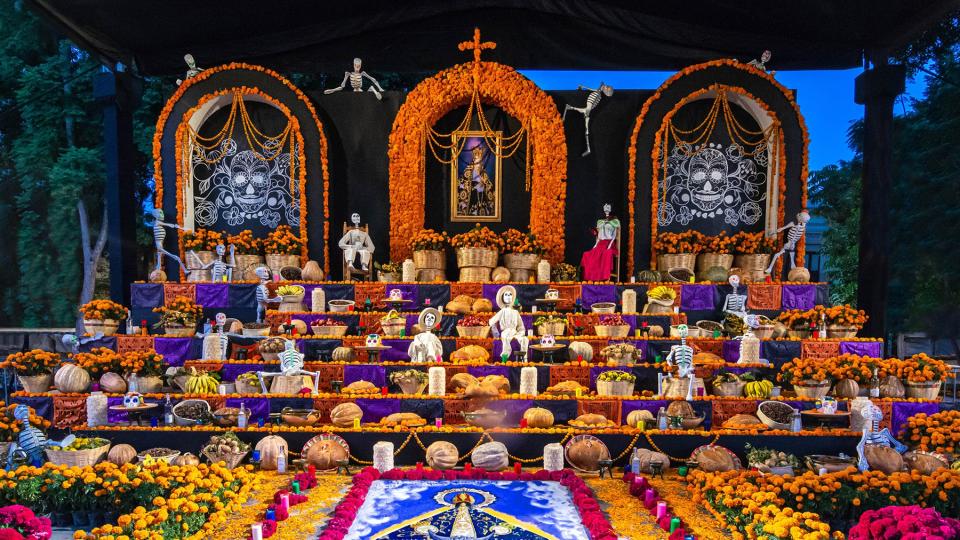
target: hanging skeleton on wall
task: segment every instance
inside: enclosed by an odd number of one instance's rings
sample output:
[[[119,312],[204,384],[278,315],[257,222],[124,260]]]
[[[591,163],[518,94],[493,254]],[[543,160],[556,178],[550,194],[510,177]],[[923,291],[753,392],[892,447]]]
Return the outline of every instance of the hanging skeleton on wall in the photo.
[[[179,224],[164,222],[164,212],[160,209],[153,209],[152,216],[156,219],[152,228],[155,243],[156,255],[156,265],[154,271],[157,272],[161,270],[163,256],[171,258],[178,263],[185,276],[190,273],[178,255],[171,253],[164,249],[163,244],[167,233],[165,227],[184,230]]]
[[[353,63],[353,72],[344,72],[344,78],[340,86],[330,89],[324,90],[324,94],[331,94],[345,89],[348,82],[354,92],[363,92],[362,85],[364,77],[371,82],[367,90],[374,94],[378,100],[382,99],[381,93],[385,91],[379,84],[377,80],[361,69],[363,61],[359,58],[354,58]]]
[[[747,63],[749,65],[764,71],[768,71],[765,64],[771,60],[772,54],[770,50],[764,50],[761,55],[760,59],[754,59]]]
[[[193,148],[192,161],[194,181],[194,219],[197,227],[214,227],[220,219],[233,227],[239,227],[250,221],[256,221],[265,228],[274,229],[283,221],[295,229],[300,223],[299,182],[291,182],[291,171],[295,169],[296,163],[291,164],[291,154],[269,140],[264,147],[256,150],[239,150],[235,140],[227,138],[216,148],[208,152],[199,146]],[[294,156],[298,147],[294,146]]]
[[[767,162],[766,144],[755,150],[751,156],[744,153],[744,149],[739,144],[731,144],[725,148],[722,144],[711,143],[695,149],[687,144],[678,144],[671,149],[667,164],[666,176],[660,187],[660,204],[658,214],[658,223],[662,228],[676,222],[685,227],[695,220],[712,220],[722,217],[726,225],[738,226],[741,222],[745,225],[754,225],[762,220],[765,209],[767,174],[757,166],[766,168]],[[737,169],[729,171],[734,164]]]
[[[806,226],[810,219],[810,214],[805,210],[803,210],[796,215],[796,222],[791,222],[781,228],[777,229],[776,233],[787,231],[783,246],[780,251],[774,254],[766,271],[767,274],[772,274],[772,271],[777,261],[785,252],[789,252],[790,268],[795,268],[796,250],[797,244],[804,235]]]
[[[591,112],[598,106],[601,100],[602,96],[611,97],[615,90],[610,86],[605,84],[601,81],[599,86],[596,90],[581,86],[578,86],[577,90],[589,90],[590,92],[587,97],[586,104],[582,107],[575,107],[568,104],[565,105],[562,120],[565,121],[568,110],[573,110],[583,114],[585,123],[585,135],[586,149],[581,156],[586,156],[591,153],[589,132],[590,118]]]
[[[183,80],[177,79],[176,83],[179,87],[185,80],[197,76],[204,69],[197,66],[194,57],[189,53],[184,56],[184,60],[188,68],[186,72]]]

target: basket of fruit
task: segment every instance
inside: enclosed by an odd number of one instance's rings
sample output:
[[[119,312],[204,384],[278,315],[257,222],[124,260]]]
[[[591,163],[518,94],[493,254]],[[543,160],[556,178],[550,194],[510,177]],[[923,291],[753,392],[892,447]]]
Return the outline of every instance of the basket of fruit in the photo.
[[[490,329],[488,322],[488,317],[476,315],[466,315],[459,320],[456,327],[459,336],[464,337],[485,338],[489,335]]]
[[[404,331],[406,327],[406,317],[401,315],[395,310],[390,310],[386,316],[382,317],[380,321],[382,331],[385,336],[400,336],[402,331]]]
[[[285,350],[286,344],[286,340],[279,337],[270,337],[260,341],[258,348],[263,360],[270,362],[275,362],[279,360],[279,354]]]
[[[738,397],[742,395],[747,382],[741,380],[738,375],[722,368],[718,371],[713,383],[713,394],[719,396],[729,396]]]
[[[312,323],[311,328],[314,335],[321,336],[336,336],[338,337],[346,335],[349,326],[344,324],[340,321],[332,318],[326,318],[324,319],[319,319]]]
[[[305,290],[303,286],[297,285],[281,285],[277,290],[277,295],[281,297],[281,302],[278,308],[279,312],[300,312],[304,310],[302,302],[305,294]]]
[[[613,338],[624,338],[628,336],[630,330],[630,326],[620,315],[614,314],[600,314],[598,323],[594,327],[597,336]]]
[[[163,461],[167,463],[172,463],[181,453],[180,451],[164,447],[157,447],[139,453],[138,458],[141,463],[150,460],[159,461]]]
[[[49,446],[45,451],[49,461],[57,465],[62,465],[80,467],[96,465],[108,452],[111,445],[109,440],[101,438],[88,438],[78,437],[73,440],[69,446],[58,448]]]
[[[202,448],[201,453],[212,463],[225,462],[227,468],[232,469],[236,467],[248,453],[250,449],[250,445],[240,440],[234,432],[228,432],[222,435],[216,435],[211,438],[206,445]]]

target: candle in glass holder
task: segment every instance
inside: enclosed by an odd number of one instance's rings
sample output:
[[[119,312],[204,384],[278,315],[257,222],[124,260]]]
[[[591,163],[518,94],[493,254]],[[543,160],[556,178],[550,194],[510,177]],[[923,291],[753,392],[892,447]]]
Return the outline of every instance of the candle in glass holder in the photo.
[[[276,516],[275,510],[271,509],[267,509],[265,512],[264,518],[267,520],[271,520],[271,521],[275,520]]]
[[[417,461],[416,466],[417,471],[423,471],[424,467],[423,463],[422,462],[418,462]]]
[[[472,464],[470,462],[466,462],[464,465],[464,471],[466,472],[470,472],[472,468]]]
[[[657,521],[664,517],[667,513],[667,503],[664,501],[659,501],[656,506],[656,510],[655,514]]]
[[[435,417],[435,427],[439,429],[440,428],[441,428],[443,423],[443,419],[441,417],[437,417],[436,419]]]
[[[381,388],[381,392],[382,396],[387,396],[388,394],[388,387],[385,386]]]
[[[251,540],[263,540],[263,529],[261,523],[253,523],[251,526]]]
[[[672,533],[676,531],[680,526],[681,522],[680,518],[676,517],[673,517],[670,522],[670,532]]]
[[[644,504],[651,507],[655,499],[655,492],[652,488],[648,488],[645,492],[644,499]]]

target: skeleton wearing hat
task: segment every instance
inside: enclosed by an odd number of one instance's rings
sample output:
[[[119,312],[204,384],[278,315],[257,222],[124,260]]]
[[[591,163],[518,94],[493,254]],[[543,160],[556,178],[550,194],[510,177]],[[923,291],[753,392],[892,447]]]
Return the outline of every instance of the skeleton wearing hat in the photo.
[[[419,363],[435,361],[442,362],[442,344],[438,337],[433,333],[433,329],[439,324],[441,318],[441,314],[436,308],[426,308],[420,312],[418,320],[418,325],[424,330],[415,336],[408,348],[408,355],[412,362]]]
[[[489,323],[495,336],[499,335],[502,345],[502,353],[509,357],[512,353],[512,343],[514,339],[518,342],[521,352],[526,353],[528,348],[529,341],[526,335],[526,329],[519,311],[512,307],[517,297],[516,288],[507,284],[499,289],[496,296],[496,303],[500,309],[494,316],[490,318]]]

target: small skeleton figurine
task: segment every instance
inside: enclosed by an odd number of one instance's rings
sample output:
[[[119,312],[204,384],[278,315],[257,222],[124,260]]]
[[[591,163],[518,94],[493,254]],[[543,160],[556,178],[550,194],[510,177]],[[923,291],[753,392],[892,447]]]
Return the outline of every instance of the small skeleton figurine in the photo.
[[[526,329],[520,313],[513,306],[516,299],[516,290],[513,286],[507,285],[499,289],[496,296],[496,303],[500,309],[494,316],[490,318],[488,323],[491,327],[495,337],[499,336],[502,346],[501,356],[509,358],[512,353],[512,343],[514,339],[519,343],[521,353],[527,354],[529,340],[526,336]]]
[[[7,469],[11,469],[15,453],[25,454],[28,462],[37,467],[41,466],[44,460],[44,449],[48,447],[68,447],[75,439],[75,435],[69,435],[60,442],[50,441],[41,430],[30,424],[30,411],[26,405],[21,404],[14,407],[14,417],[22,426],[16,442],[12,444],[8,454]]]
[[[215,315],[216,328],[219,345],[220,355],[220,360],[224,361],[228,359],[229,355],[229,340],[227,334],[226,335],[227,330],[225,326],[227,318],[224,313],[220,312]]]
[[[804,236],[806,227],[811,218],[809,213],[804,209],[796,215],[796,222],[791,222],[781,228],[777,229],[777,233],[788,230],[782,249],[774,254],[766,271],[770,275],[777,261],[785,252],[789,252],[790,256],[790,269],[795,268],[795,256],[797,243]]]
[[[309,372],[304,370],[304,354],[296,350],[296,343],[292,340],[285,340],[285,349],[279,355],[281,373],[271,372],[257,372],[257,376],[261,385],[262,393],[268,393],[264,378],[281,375],[289,377],[308,375],[313,378],[313,394],[318,393],[319,377],[320,374],[316,372]]]
[[[155,219],[154,225],[152,227],[155,244],[156,254],[156,262],[155,271],[161,271],[162,260],[164,255],[173,259],[179,264],[184,275],[189,275],[189,271],[185,266],[180,257],[163,249],[163,243],[167,233],[164,227],[170,227],[175,229],[184,230],[179,224],[164,222],[164,212],[160,209],[154,209],[152,214]]]
[[[871,445],[878,445],[891,447],[902,455],[907,449],[907,447],[894,438],[888,429],[879,430],[879,424],[883,417],[882,410],[876,405],[871,403],[863,408],[861,412],[865,419],[869,421],[864,427],[861,439],[857,446],[857,450],[859,458],[858,465],[859,470],[864,471],[869,469],[868,461],[865,455],[866,446]]]
[[[722,311],[725,314],[732,314],[742,319],[746,317],[747,313],[747,309],[746,305],[747,299],[747,295],[739,293],[740,280],[740,276],[736,274],[729,275],[728,281],[732,288],[732,292],[726,295]]]
[[[761,55],[760,60],[754,59],[747,64],[761,70],[767,71],[766,63],[770,61],[772,54],[770,50],[764,50]]]
[[[364,71],[361,70],[362,62],[360,58],[354,58],[353,63],[354,68],[352,72],[345,72],[344,78],[340,86],[335,88],[324,90],[324,94],[329,94],[343,90],[349,81],[349,83],[354,92],[363,92],[362,85],[364,77],[372,84],[368,87],[368,91],[372,92],[378,100],[382,99],[381,92],[385,91],[379,84],[377,80]]]
[[[271,279],[270,271],[267,267],[261,266],[255,269],[256,274],[259,279],[259,284],[256,290],[257,308],[257,322],[262,323],[264,320],[269,303],[280,303],[283,299],[279,297],[270,298],[267,284]]]
[[[354,227],[347,231],[340,240],[338,244],[344,253],[344,258],[347,263],[350,270],[356,270],[354,263],[356,256],[359,254],[361,262],[361,267],[364,272],[369,271],[369,265],[372,255],[375,251],[375,247],[368,233],[360,229],[360,214],[354,213],[350,216]]]
[[[688,336],[688,327],[684,324],[680,324],[677,328],[681,343],[677,345],[672,346],[666,358],[666,363],[670,366],[677,365],[678,369],[677,377],[682,378],[687,377],[689,380],[688,390],[686,400],[692,400],[693,396],[692,394],[694,383],[694,367],[693,363],[694,349],[686,344],[686,340]]]
[[[224,258],[227,248],[222,244],[218,244],[215,249],[217,257],[218,258],[205,265],[202,263],[196,253],[192,250],[188,252],[199,268],[205,270],[212,267],[211,278],[214,283],[218,283],[226,281],[228,282],[232,281],[232,277],[233,269],[236,268],[235,250],[235,246],[231,244],[229,248],[230,256],[230,263],[225,263]]]
[[[443,350],[442,345],[438,337],[433,334],[433,330],[439,323],[442,314],[435,308],[426,308],[419,314],[418,323],[422,331],[415,336],[408,348],[408,355],[412,362],[418,363],[429,362],[442,362],[442,356]]]
[[[184,56],[184,60],[188,67],[188,69],[183,80],[179,79],[176,81],[178,86],[182,84],[185,80],[194,77],[200,73],[204,69],[197,67],[194,57],[189,53]]]
[[[578,86],[578,90],[589,90],[590,92],[584,107],[575,107],[568,104],[565,105],[562,119],[564,122],[568,111],[573,110],[583,114],[585,121],[585,131],[586,149],[581,156],[586,156],[591,153],[589,134],[590,113],[597,107],[603,96],[609,97],[613,95],[614,90],[611,86],[603,84],[602,80],[597,90],[581,86]]]

